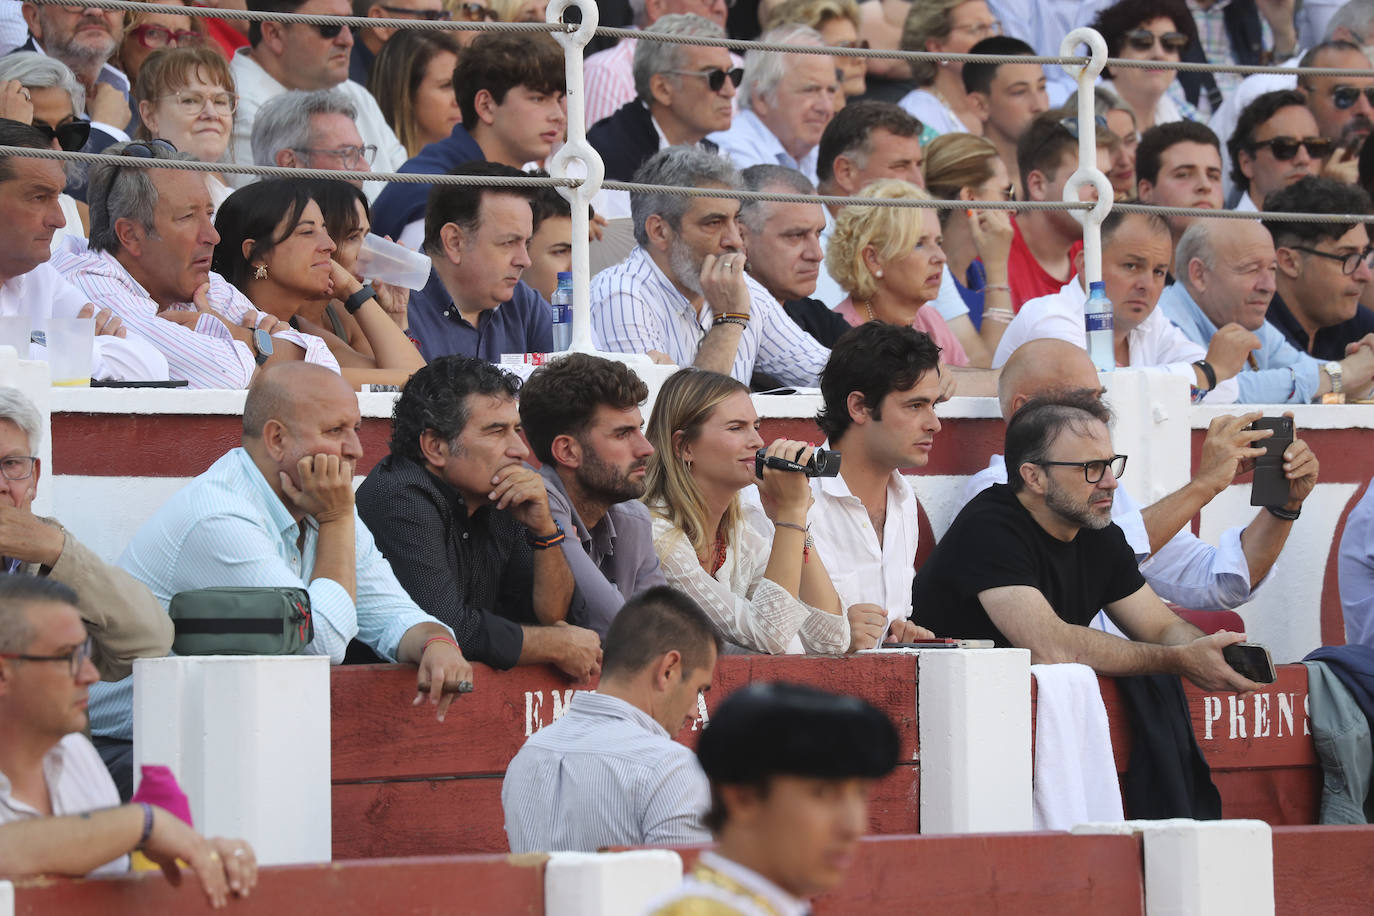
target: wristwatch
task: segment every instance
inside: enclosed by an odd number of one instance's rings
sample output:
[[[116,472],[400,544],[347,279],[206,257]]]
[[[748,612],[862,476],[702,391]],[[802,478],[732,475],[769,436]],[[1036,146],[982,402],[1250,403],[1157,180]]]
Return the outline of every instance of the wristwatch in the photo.
[[[376,293],[375,289],[369,284],[364,284],[360,289],[348,297],[344,302],[344,307],[347,313],[353,314],[367,301],[375,297]]]
[[[256,364],[260,366],[266,363],[273,353],[274,347],[271,335],[261,328],[255,328],[252,333]]]
[[[1331,388],[1332,393],[1339,394],[1343,392],[1343,368],[1340,362],[1333,360],[1326,363],[1323,367],[1330,380]]]

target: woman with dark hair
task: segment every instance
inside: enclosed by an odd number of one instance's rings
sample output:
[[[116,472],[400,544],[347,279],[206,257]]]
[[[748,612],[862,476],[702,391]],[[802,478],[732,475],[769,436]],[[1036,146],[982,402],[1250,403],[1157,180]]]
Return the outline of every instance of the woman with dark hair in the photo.
[[[1111,58],[1165,62],[1179,62],[1186,47],[1198,41],[1196,25],[1190,12],[1181,0],[1119,0],[1115,4],[1100,11],[1092,26],[1103,35]],[[1182,120],[1200,120],[1197,110],[1180,96],[1176,100],[1167,94],[1175,82],[1177,71],[1172,69],[1110,68],[1104,69],[1101,85],[1121,97],[1134,114],[1137,133],[1143,133],[1153,125]]]
[[[336,248],[309,183],[276,179],[253,183],[232,193],[216,215],[216,228],[222,238],[215,250],[212,268],[245,294],[257,307],[303,331],[322,336],[339,362],[344,377],[356,386],[365,383],[399,385],[425,363],[415,347],[383,309],[373,288],[362,283],[332,257]],[[331,299],[340,300],[346,313],[354,318],[371,352],[365,353],[352,347],[344,338],[305,318],[312,313],[319,317]]]
[[[426,145],[448,138],[462,117],[453,85],[453,76],[459,50],[459,40],[446,33],[399,29],[383,46],[372,66],[367,88],[377,100],[386,121],[411,156],[415,156]]]

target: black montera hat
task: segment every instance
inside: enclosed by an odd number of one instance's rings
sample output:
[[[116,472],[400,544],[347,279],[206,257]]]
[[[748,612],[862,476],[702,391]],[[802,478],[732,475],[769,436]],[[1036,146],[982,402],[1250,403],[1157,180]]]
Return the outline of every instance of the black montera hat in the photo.
[[[787,683],[755,683],[730,694],[712,716],[699,741],[697,754],[702,768],[713,782],[729,784],[752,784],[772,775],[781,774],[831,779],[878,778],[893,770],[898,760],[898,735],[887,715],[863,700]]]

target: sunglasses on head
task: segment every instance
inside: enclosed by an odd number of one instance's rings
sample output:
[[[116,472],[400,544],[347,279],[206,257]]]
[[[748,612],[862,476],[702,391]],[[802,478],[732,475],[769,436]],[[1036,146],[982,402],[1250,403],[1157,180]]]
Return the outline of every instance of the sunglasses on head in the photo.
[[[1300,138],[1288,136],[1279,136],[1251,143],[1251,153],[1267,146],[1275,159],[1281,161],[1291,161],[1297,154],[1300,147],[1305,147],[1309,155],[1315,159],[1325,159],[1332,153],[1333,141],[1328,138],[1316,136]]]
[[[1157,34],[1147,29],[1136,29],[1126,33],[1124,39],[1131,48],[1138,51],[1148,51],[1152,49],[1157,40],[1163,50],[1168,51],[1180,52],[1186,48],[1190,41],[1187,35],[1176,31]]]
[[[34,122],[32,126],[47,137],[49,141],[56,140],[62,150],[70,152],[79,151],[86,145],[89,137],[91,126],[87,121],[76,120],[53,127],[41,122]]]
[[[1070,116],[1064,118],[1059,121],[1060,126],[1064,127],[1074,139],[1078,139],[1079,135],[1079,120],[1077,116]],[[1108,130],[1108,126],[1105,116],[1101,115],[1096,115],[1093,120],[1097,129],[1103,131]]]

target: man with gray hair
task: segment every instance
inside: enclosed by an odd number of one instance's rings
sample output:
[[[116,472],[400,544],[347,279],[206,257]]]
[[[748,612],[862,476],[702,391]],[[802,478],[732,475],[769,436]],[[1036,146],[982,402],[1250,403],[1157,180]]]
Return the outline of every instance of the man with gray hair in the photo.
[[[1174,264],[1176,282],[1164,290],[1157,307],[1191,340],[1204,348],[1228,339],[1242,361],[1246,349],[1254,356],[1236,375],[1239,388],[1238,402],[1255,404],[1308,403],[1331,391],[1333,382],[1322,361],[1294,347],[1265,317],[1277,287],[1277,256],[1272,237],[1262,223],[1243,220],[1196,220],[1186,229],[1177,246]],[[1361,345],[1339,362],[1344,390],[1363,394],[1374,379],[1374,351]]]
[[[732,67],[729,54],[723,48],[686,45],[646,40],[636,44],[633,67],[636,98],[590,128],[587,139],[603,158],[606,179],[628,181],[642,164],[660,148],[673,145],[698,146],[714,153],[717,145],[705,139],[709,133],[730,128],[735,90],[744,72]],[[723,28],[699,15],[666,15],[645,31],[653,33],[710,38],[726,38]]]
[[[764,287],[747,275],[738,218],[741,204],[732,197],[687,197],[667,190],[631,194],[632,215],[637,246],[625,261],[596,275],[591,286],[593,331],[603,350],[647,354],[676,363],[728,374],[747,384],[757,368],[790,385],[814,386],[829,352],[794,324]],[[741,189],[741,175],[724,159],[697,148],[674,146],[659,151],[635,174],[634,181],[677,188],[715,188],[732,191]]]
[[[729,130],[711,134],[711,138],[739,169],[762,163],[784,165],[799,170],[815,183],[817,179],[817,148],[824,130],[834,115],[839,83],[834,57],[823,54],[796,54],[751,50],[745,58],[745,72],[738,96],[740,110]],[[807,26],[791,23],[770,30],[758,38],[762,42],[817,47],[825,45],[819,33]]]
[[[319,337],[300,333],[259,309],[223,278],[209,270],[218,235],[213,224],[214,207],[201,173],[175,169],[128,168],[101,164],[90,169],[90,245],[86,252],[71,247],[54,256],[53,265],[84,294],[109,307],[134,333],[152,343],[165,358],[171,379],[187,381],[192,388],[242,389],[247,386],[260,366],[277,361],[304,360],[338,370],[337,362]],[[173,151],[163,140],[111,146],[110,155],[134,155],[147,159],[191,160],[193,155]]]
[[[586,110],[586,124],[592,125],[616,112],[621,106],[635,99],[637,92],[632,63],[638,44],[637,39],[625,38],[612,47],[588,56],[584,62]],[[697,14],[709,20],[724,29],[729,5],[725,0],[628,0],[635,29],[647,29],[664,16],[671,14]],[[730,54],[732,68],[743,65],[738,56]]]
[[[370,171],[370,165],[377,152],[376,146],[364,144],[356,125],[357,109],[347,94],[338,88],[309,91],[288,91],[269,100],[260,108],[252,130],[253,161],[256,165],[321,169],[343,171]]]

